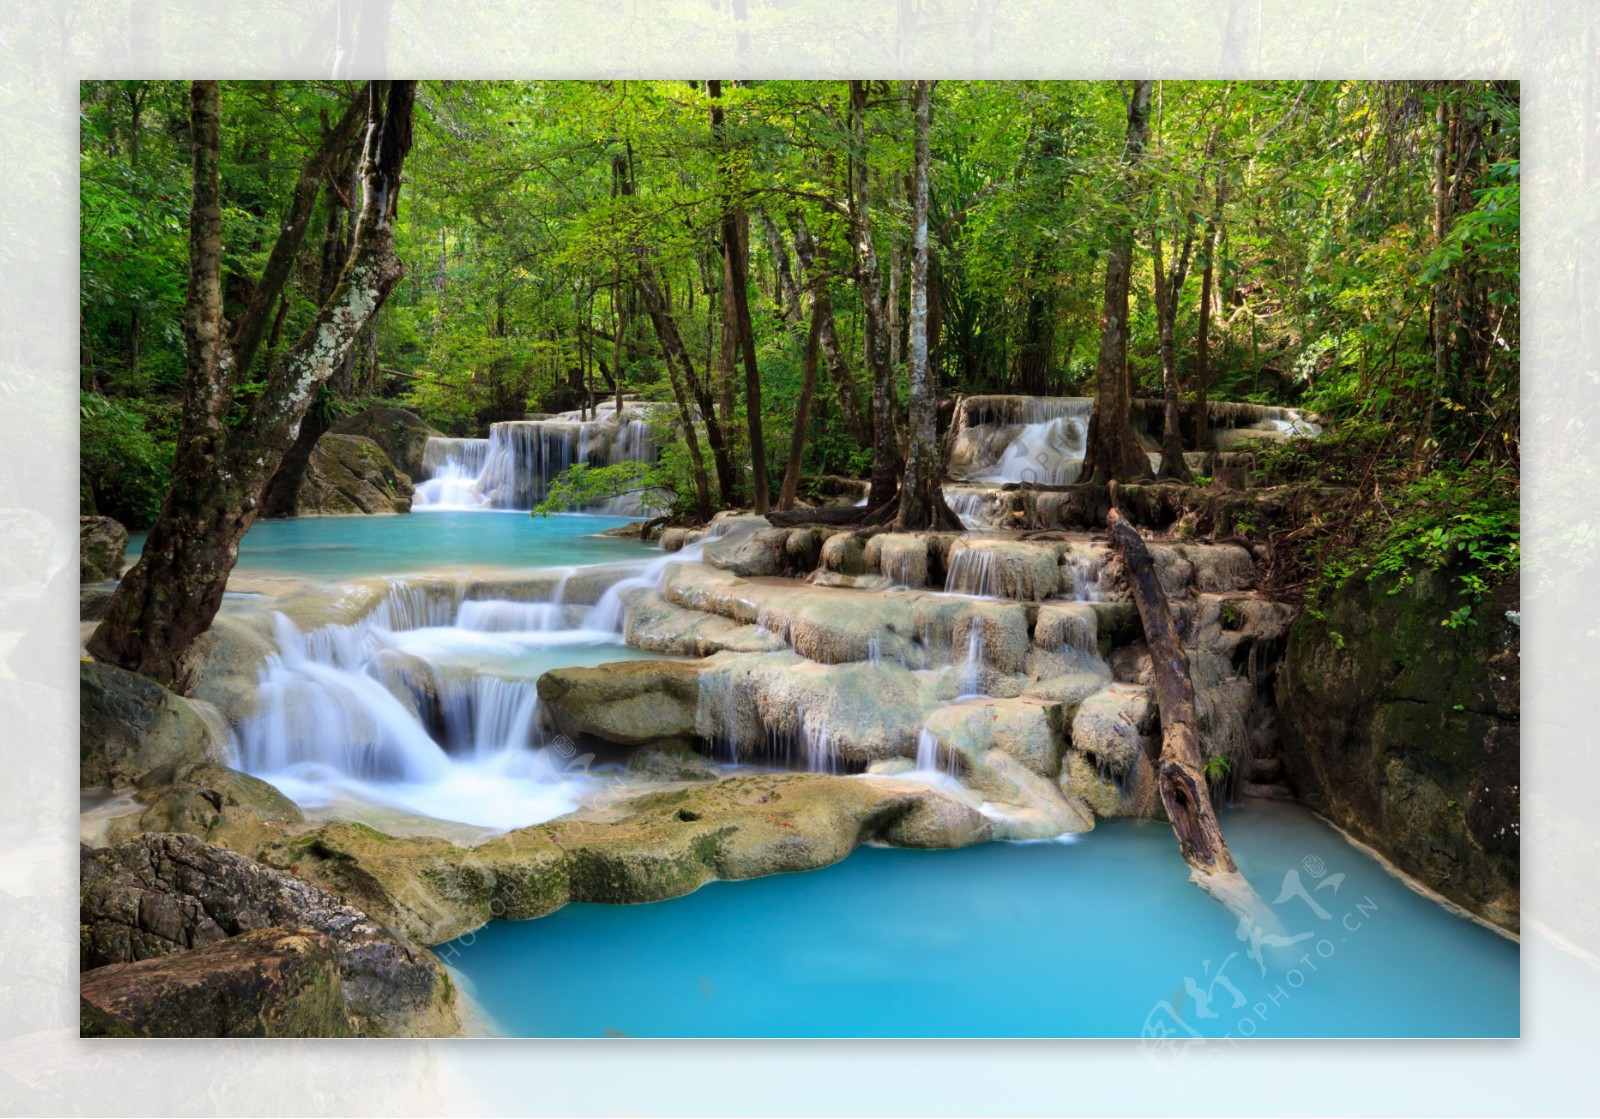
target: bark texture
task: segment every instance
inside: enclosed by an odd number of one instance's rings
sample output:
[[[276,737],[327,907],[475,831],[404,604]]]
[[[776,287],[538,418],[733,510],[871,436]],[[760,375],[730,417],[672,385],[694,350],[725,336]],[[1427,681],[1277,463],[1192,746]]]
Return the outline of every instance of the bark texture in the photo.
[[[1113,544],[1123,561],[1151,655],[1162,736],[1158,770],[1159,789],[1183,858],[1191,866],[1194,880],[1204,885],[1219,879],[1227,893],[1237,893],[1242,882],[1217,820],[1208,791],[1198,731],[1194,693],[1187,657],[1180,643],[1169,605],[1157,577],[1149,550],[1133,525],[1113,507],[1108,516],[1108,530]]]
[[[929,354],[928,321],[928,252],[930,135],[931,127],[931,82],[919,79],[913,83],[915,130],[913,178],[913,232],[910,289],[910,389],[911,411],[906,468],[900,496],[898,519],[901,530],[960,529],[961,523],[945,502],[940,481],[942,463],[937,435],[937,399]]]
[[[184,320],[186,372],[182,417],[170,488],[139,561],[119,585],[88,648],[99,659],[149,676],[164,685],[182,687],[184,654],[215,617],[243,535],[257,516],[263,489],[296,437],[318,388],[334,374],[404,271],[393,249],[392,226],[402,166],[410,145],[415,82],[378,82],[367,87],[367,127],[361,167],[363,198],[353,249],[336,286],[303,337],[267,377],[263,389],[238,420],[229,422],[244,373],[225,334],[221,280],[220,97],[217,83],[201,81],[191,86],[193,193],[190,226],[190,275]]]
[[[1124,213],[1110,237],[1107,253],[1101,335],[1095,385],[1095,403],[1088,428],[1086,453],[1079,480],[1103,483],[1112,480],[1140,480],[1151,477],[1149,462],[1130,424],[1130,388],[1127,368],[1128,298],[1134,234],[1132,217]],[[1130,98],[1123,158],[1128,180],[1121,193],[1123,207],[1129,207],[1139,188],[1134,181],[1147,142],[1152,81],[1137,80]]]
[[[868,506],[874,508],[888,506],[898,489],[900,458],[896,436],[894,371],[879,266],[872,234],[865,120],[868,82],[850,81],[849,117],[852,149],[851,167],[852,197],[849,209],[851,238],[862,301],[867,363],[872,383],[872,426],[873,464]]]

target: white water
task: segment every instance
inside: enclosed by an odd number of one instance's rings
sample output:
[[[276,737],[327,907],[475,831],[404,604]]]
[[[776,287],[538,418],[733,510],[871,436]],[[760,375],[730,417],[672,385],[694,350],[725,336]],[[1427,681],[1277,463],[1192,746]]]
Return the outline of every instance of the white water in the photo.
[[[1003,586],[999,565],[994,554],[984,549],[962,548],[951,553],[944,590],[950,593],[989,598],[1003,597]]]
[[[980,616],[973,616],[970,620],[965,653],[959,665],[960,673],[960,697],[983,696],[982,673],[985,666],[984,647],[986,620]]]
[[[626,655],[615,631],[591,629],[592,608],[563,605],[564,577],[546,602],[462,599],[459,587],[441,579],[394,583],[380,606],[359,623],[301,631],[283,614],[273,615],[277,649],[261,672],[256,712],[241,727],[238,758],[243,769],[271,781],[297,802],[312,809],[354,800],[497,830],[537,823],[571,811],[600,785],[570,742],[542,730],[536,687],[537,674],[550,664],[583,662],[585,646],[607,660]]]
[[[653,461],[657,453],[644,412],[636,406],[626,406],[620,415],[603,408],[597,418],[576,411],[536,420],[512,421],[492,424],[488,439],[430,438],[424,452],[425,479],[417,486],[415,502],[419,508],[472,508],[530,510],[544,500],[557,476],[577,463],[609,465],[627,461]],[[655,509],[659,499],[655,494],[630,494],[601,503],[594,511],[631,515]]]

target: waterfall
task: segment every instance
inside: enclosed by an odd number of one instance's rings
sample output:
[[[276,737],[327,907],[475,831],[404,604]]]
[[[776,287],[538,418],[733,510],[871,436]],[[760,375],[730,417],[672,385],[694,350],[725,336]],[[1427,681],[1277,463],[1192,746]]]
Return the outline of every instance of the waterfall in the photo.
[[[977,696],[985,694],[982,689],[982,673],[984,666],[984,640],[986,619],[973,614],[970,618],[965,656],[960,663],[960,696]]]
[[[1104,595],[1100,586],[1101,564],[1096,558],[1086,555],[1074,555],[1069,558],[1066,565],[1070,568],[1072,583],[1071,600],[1089,602],[1101,601]]]
[[[954,419],[948,459],[949,472],[955,480],[996,484],[1020,483],[1058,485],[1075,483],[1085,453],[1087,429],[1093,406],[1093,399],[1072,397],[972,396],[961,401]],[[1210,422],[1220,450],[1246,439],[1321,435],[1320,424],[1297,409],[1216,400],[1209,405]],[[1161,401],[1137,399],[1132,402],[1131,420],[1147,451],[1157,448],[1161,421]],[[954,509],[965,518],[965,510]]]
[[[464,598],[460,584],[438,579],[395,580],[377,608],[355,624],[326,626],[302,632],[282,613],[272,615],[276,649],[261,671],[256,710],[239,728],[239,766],[271,782],[307,808],[351,800],[499,830],[537,823],[572,810],[598,785],[568,740],[548,740],[541,726],[535,672],[517,668],[518,659],[555,645],[615,643],[617,636],[574,627],[588,622],[587,608],[563,605],[564,577],[546,603]]]
[[[824,716],[814,720],[808,719],[802,720],[800,729],[803,751],[804,768],[810,772],[833,774],[840,772],[839,761],[833,751],[829,736],[827,720]]]
[[[576,411],[539,419],[494,423],[487,439],[430,438],[424,450],[423,467],[425,478],[415,490],[418,507],[530,510],[548,497],[549,489],[562,472],[581,462],[601,467],[626,461],[653,462],[657,453],[644,410],[631,405],[620,414],[605,411],[597,418]],[[591,511],[630,515],[653,509],[659,504],[658,494],[630,494],[603,502]]]
[[[949,593],[991,598],[1003,597],[1003,586],[999,566],[995,556],[992,552],[979,548],[962,548],[951,553],[944,590]]]

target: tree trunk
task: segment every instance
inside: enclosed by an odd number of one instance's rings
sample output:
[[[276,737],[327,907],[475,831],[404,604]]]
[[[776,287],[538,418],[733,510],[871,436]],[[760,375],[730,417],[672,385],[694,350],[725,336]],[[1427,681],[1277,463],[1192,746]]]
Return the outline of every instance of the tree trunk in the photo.
[[[1228,900],[1250,895],[1224,839],[1210,800],[1198,732],[1194,694],[1187,657],[1179,642],[1169,605],[1158,579],[1150,553],[1140,535],[1115,507],[1115,487],[1113,482],[1113,507],[1108,516],[1108,532],[1126,568],[1127,582],[1133,594],[1152,659],[1156,699],[1163,735],[1158,767],[1158,786],[1183,858],[1192,868],[1191,879]]]
[[[352,255],[333,294],[278,370],[274,371],[239,423],[230,425],[228,416],[243,375],[222,328],[219,98],[217,82],[201,81],[191,84],[193,195],[190,224],[190,274],[184,321],[186,344],[185,394],[171,486],[138,562],[119,584],[88,647],[95,657],[180,688],[185,684],[184,656],[217,613],[242,537],[256,517],[263,488],[296,436],[316,392],[334,373],[404,271],[391,242],[402,165],[411,142],[414,82],[379,82],[368,87],[368,123],[362,165],[364,196]]]
[[[698,406],[712,446],[723,496],[725,501],[731,485],[731,468],[724,453],[718,453],[721,437],[710,393],[697,376],[674,319],[652,270],[640,250],[639,291],[660,343],[677,405],[695,479],[697,510],[702,522],[709,521],[711,510],[708,482],[694,421],[694,413],[690,399]]]
[[[900,492],[898,526],[903,532],[931,529],[960,529],[961,523],[945,502],[940,481],[942,462],[937,435],[937,398],[929,359],[928,332],[928,251],[930,135],[931,127],[931,82],[917,79],[913,84],[915,127],[913,182],[912,253],[910,283],[910,421],[905,479]]]
[[[764,514],[771,506],[761,411],[761,385],[748,299],[748,224],[741,209],[733,204],[733,173],[727,159],[724,114],[720,104],[721,82],[712,80],[707,82],[707,92],[712,101],[710,119],[714,145],[719,152],[718,171],[723,193],[721,222],[722,250],[725,266],[725,322],[731,322],[744,370],[746,419],[752,472],[752,498],[755,513]]]
[[[1172,274],[1166,274],[1161,238],[1158,232],[1152,239],[1153,274],[1159,330],[1159,345],[1164,405],[1164,416],[1161,460],[1158,477],[1188,482],[1192,476],[1184,459],[1179,420],[1175,336],[1175,322],[1179,296],[1183,280],[1182,267],[1175,267]]]
[[[847,428],[853,438],[862,446],[871,445],[871,424],[861,405],[854,380],[838,340],[826,262],[817,256],[817,248],[803,217],[796,213],[790,220],[795,239],[796,253],[808,284],[815,312],[821,319],[819,338],[822,358]]]
[[[853,197],[849,208],[851,236],[862,303],[867,362],[872,381],[872,428],[874,456],[868,504],[872,509],[888,505],[897,491],[900,461],[895,429],[896,397],[879,267],[872,235],[865,121],[868,83],[854,80],[850,81],[849,116],[852,146],[851,171]]]
[[[1215,258],[1219,247],[1219,234],[1226,191],[1226,174],[1219,166],[1214,208],[1208,217],[1203,238],[1205,257],[1202,276],[1198,314],[1194,384],[1194,424],[1196,435],[1196,449],[1203,452],[1214,450],[1215,446],[1209,423],[1208,393],[1210,386],[1210,325],[1214,295]]]
[[[801,387],[795,410],[793,430],[777,507],[780,511],[793,509],[798,497],[798,487],[804,451],[807,439],[818,368],[821,333],[824,320],[821,306],[813,300],[811,320],[804,351]]]
[[[1086,452],[1079,480],[1103,483],[1113,479],[1139,480],[1151,477],[1149,462],[1131,426],[1127,360],[1129,283],[1133,248],[1133,224],[1130,216],[1121,216],[1113,227],[1107,252],[1101,335],[1096,375],[1095,402],[1088,427]],[[1122,205],[1130,206],[1141,188],[1134,182],[1147,138],[1152,81],[1137,80],[1130,100],[1123,160],[1128,180],[1120,192]]]
[[[775,299],[781,324],[785,330],[796,328],[802,319],[801,292],[780,229],[770,214],[763,210],[760,218],[773,259]]]

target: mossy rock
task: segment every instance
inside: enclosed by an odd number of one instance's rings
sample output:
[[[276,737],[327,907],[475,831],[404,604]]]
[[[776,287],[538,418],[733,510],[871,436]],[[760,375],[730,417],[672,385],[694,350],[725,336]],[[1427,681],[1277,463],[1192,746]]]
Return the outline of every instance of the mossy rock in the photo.
[[[1460,604],[1451,570],[1416,569],[1407,581],[1356,573],[1335,589],[1319,615],[1304,611],[1291,627],[1277,691],[1287,776],[1307,803],[1386,855],[1402,869],[1474,913],[1512,930],[1519,925],[1520,754],[1519,647],[1516,586],[1507,584],[1473,608],[1474,624],[1452,627],[1443,623]]]

